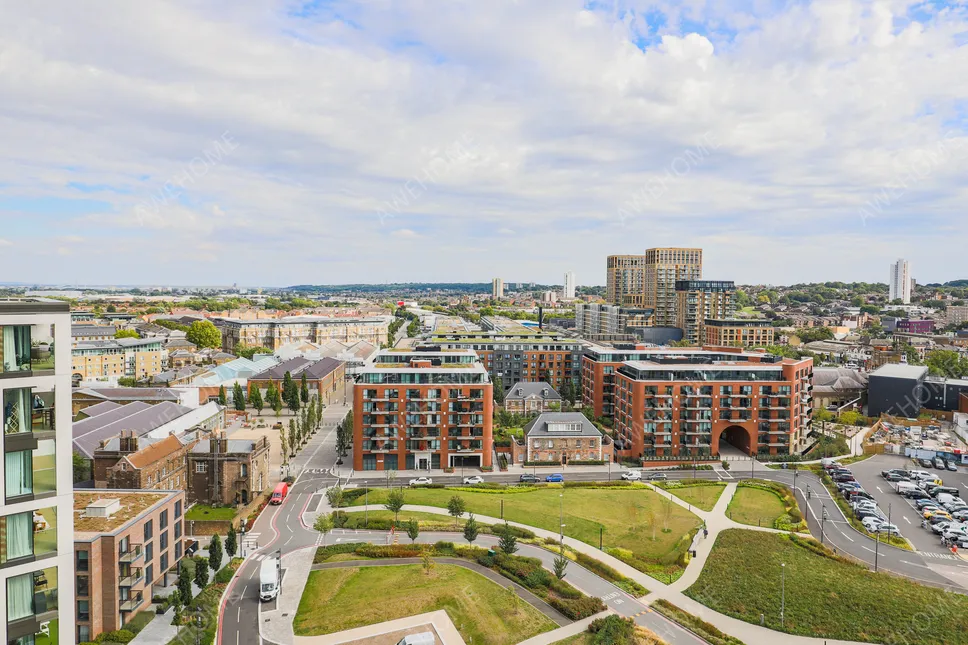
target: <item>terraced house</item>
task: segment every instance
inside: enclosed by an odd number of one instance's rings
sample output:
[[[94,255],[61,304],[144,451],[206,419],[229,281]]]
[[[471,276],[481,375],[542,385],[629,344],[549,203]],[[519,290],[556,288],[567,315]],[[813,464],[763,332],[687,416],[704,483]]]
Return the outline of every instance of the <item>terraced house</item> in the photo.
[[[0,394],[3,428],[0,470],[3,492],[0,502],[0,615],[5,644],[46,645],[59,642],[74,642],[74,598],[71,431],[70,335],[70,313],[67,303],[37,299],[0,300]],[[54,348],[66,350],[55,354]]]
[[[793,360],[762,353],[729,352],[730,348],[711,348],[683,353],[678,350],[656,350],[636,360],[624,361],[614,374],[615,427],[618,433],[616,448],[619,455],[635,458],[718,456],[723,440],[750,455],[782,455],[802,452],[807,448],[811,422],[812,359]]]
[[[493,390],[489,374],[472,349],[443,349],[434,346],[407,350],[384,350],[378,354],[373,365],[363,369],[354,388],[354,442],[353,457],[355,470],[427,470],[448,467],[491,467],[493,451],[492,436]]]

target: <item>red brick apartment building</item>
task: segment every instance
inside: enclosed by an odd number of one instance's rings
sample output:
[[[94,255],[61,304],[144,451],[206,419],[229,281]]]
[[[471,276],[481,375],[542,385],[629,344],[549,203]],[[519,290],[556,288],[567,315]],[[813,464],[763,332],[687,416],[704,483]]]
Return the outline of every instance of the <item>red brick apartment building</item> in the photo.
[[[138,613],[147,609],[151,603],[153,585],[162,583],[166,572],[173,568],[183,556],[183,511],[185,507],[185,494],[181,491],[103,491],[74,490],[74,553],[77,614],[75,632],[71,638],[65,639],[61,631],[61,642],[91,642],[101,633],[120,629]]]
[[[493,386],[488,373],[473,350],[430,347],[411,350],[384,350],[377,355],[373,365],[362,369],[354,388],[354,442],[353,457],[355,470],[427,470],[459,466],[490,467],[492,463]]]
[[[652,350],[648,357],[626,361],[614,371],[615,427],[618,433],[617,454],[631,458],[668,456],[683,457],[719,455],[721,441],[725,441],[748,454],[783,455],[797,452],[804,448],[811,421],[812,359],[786,359],[763,353],[753,355],[737,350],[710,347],[685,353],[676,349]]]

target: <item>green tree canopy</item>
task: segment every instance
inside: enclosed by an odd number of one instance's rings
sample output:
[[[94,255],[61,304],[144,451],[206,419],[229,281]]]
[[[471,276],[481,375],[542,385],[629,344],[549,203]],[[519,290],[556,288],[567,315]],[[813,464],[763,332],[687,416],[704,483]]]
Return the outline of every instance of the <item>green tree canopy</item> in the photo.
[[[221,333],[215,325],[209,321],[205,320],[193,322],[186,333],[186,340],[194,344],[200,348],[220,348],[222,345],[222,338]]]
[[[138,332],[132,329],[120,329],[115,332],[114,339],[131,338],[140,338]]]

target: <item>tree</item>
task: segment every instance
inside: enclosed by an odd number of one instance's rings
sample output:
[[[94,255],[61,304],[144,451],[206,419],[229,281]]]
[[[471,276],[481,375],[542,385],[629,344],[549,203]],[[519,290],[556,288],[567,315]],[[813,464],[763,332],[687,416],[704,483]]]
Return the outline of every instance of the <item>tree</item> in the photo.
[[[246,398],[245,393],[240,383],[236,382],[233,387],[233,402],[235,410],[242,412],[245,410],[246,404]]]
[[[419,535],[419,525],[417,519],[411,518],[407,525],[407,535],[414,544]]]
[[[326,493],[327,499],[331,507],[335,509],[339,508],[343,505],[344,493],[343,488],[336,486],[331,488],[327,489]]]
[[[384,474],[387,488],[391,488],[395,480],[397,475],[397,471],[392,468],[384,470]]]
[[[284,402],[288,403],[291,397],[294,385],[294,383],[290,372],[288,370],[284,375],[283,384],[281,390],[282,398]]]
[[[318,515],[313,526],[314,530],[322,534],[324,546],[325,546],[326,535],[332,530],[333,526],[332,520],[328,514],[324,513]]]
[[[459,495],[455,495],[450,498],[447,506],[449,515],[455,518],[455,527],[460,519],[466,511],[466,505],[463,499]]]
[[[226,391],[224,385],[220,385],[219,388],[217,400],[218,404],[222,406],[227,406],[227,396]]]
[[[73,482],[76,483],[90,479],[90,461],[75,449],[72,453]]]
[[[576,399],[576,391],[574,385],[570,379],[566,379],[562,384],[559,392],[563,399],[572,407],[574,406]]]
[[[281,450],[283,458],[283,464],[288,463],[289,459],[289,446],[286,431],[284,427],[280,427],[280,436]]]
[[[506,520],[505,524],[499,538],[499,547],[501,551],[508,555],[513,555],[518,549],[516,543],[517,539],[513,534],[510,526]]]
[[[177,583],[180,599],[186,606],[192,599],[192,582],[195,571],[194,563],[188,558],[184,558],[179,562],[178,579]]]
[[[298,413],[301,407],[299,391],[298,387],[294,383],[290,387],[289,395],[286,399],[287,406],[294,415]]]
[[[479,527],[472,512],[465,524],[463,534],[464,538],[470,545],[476,540],[479,535]]]
[[[298,442],[297,432],[294,419],[290,419],[289,424],[289,447],[292,455],[295,454]]]
[[[388,494],[384,506],[395,515],[394,523],[396,524],[398,518],[398,514],[405,504],[405,496],[402,490],[394,489]]]
[[[493,381],[493,397],[494,401],[500,405],[504,404],[505,397],[505,393],[503,381],[502,377],[496,377]]]
[[[255,354],[272,354],[272,350],[259,346],[249,346],[243,343],[237,346],[235,350],[236,355],[251,360]]]
[[[203,556],[197,556],[194,560],[195,567],[194,572],[194,583],[199,589],[203,589],[207,586],[209,577],[209,565]]]
[[[834,417],[833,413],[825,408],[819,408],[814,411],[813,420],[821,422],[821,432],[825,434],[825,427],[826,423],[832,421]]]
[[[564,555],[564,548],[562,544],[559,553],[556,557],[553,563],[553,571],[557,579],[562,580],[566,574],[565,572],[569,562],[568,558]]]
[[[961,357],[957,351],[949,350],[933,350],[926,355],[925,362],[931,374],[951,378],[963,378],[968,377],[968,357]]]
[[[109,304],[106,310],[107,313],[116,313],[117,309],[115,305],[113,304]]]
[[[423,551],[421,555],[423,568],[425,572],[428,576],[431,574],[435,564],[432,557],[431,551],[429,549]]]
[[[307,376],[304,371],[301,376],[300,383],[300,394],[299,392],[300,399],[303,404],[308,404],[310,399]]]
[[[272,408],[276,417],[279,417],[283,408],[281,398],[277,397],[272,405]]]
[[[132,329],[120,329],[115,332],[114,339],[131,338],[140,338],[138,332]]]
[[[249,402],[256,411],[258,415],[261,415],[262,411],[265,406],[260,389],[257,385],[250,385],[250,391]]]
[[[200,348],[221,348],[222,344],[222,335],[218,328],[209,320],[193,322],[186,333],[186,340],[194,344]]]
[[[214,574],[220,570],[223,557],[223,552],[221,540],[218,534],[214,534],[209,545],[209,554],[208,563]]]
[[[852,410],[848,410],[841,413],[838,418],[838,422],[842,424],[851,426],[856,425],[861,418],[861,414]]]
[[[227,534],[225,542],[225,551],[230,560],[234,557],[237,550],[237,536],[234,524],[231,524]]]

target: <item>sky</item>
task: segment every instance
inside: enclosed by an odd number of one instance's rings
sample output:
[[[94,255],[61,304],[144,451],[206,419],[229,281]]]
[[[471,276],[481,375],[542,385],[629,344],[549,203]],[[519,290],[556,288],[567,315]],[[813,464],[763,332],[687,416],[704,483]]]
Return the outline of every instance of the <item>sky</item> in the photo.
[[[606,256],[661,246],[703,247],[706,278],[760,284],[839,280],[887,281],[889,263],[904,256],[920,284],[968,277],[968,131],[968,0],[803,0],[507,0],[123,1],[38,3],[0,0],[0,281],[63,284],[233,284],[256,286],[374,282],[531,281],[560,284],[570,269],[580,284],[604,284]]]

